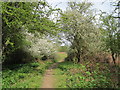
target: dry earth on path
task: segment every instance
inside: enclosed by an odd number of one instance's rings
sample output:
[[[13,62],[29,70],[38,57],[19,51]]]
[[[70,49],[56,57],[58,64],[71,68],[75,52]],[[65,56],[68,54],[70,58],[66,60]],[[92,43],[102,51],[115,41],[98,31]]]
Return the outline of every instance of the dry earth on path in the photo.
[[[47,69],[44,75],[43,82],[41,89],[42,88],[56,88],[54,87],[55,81],[55,77],[54,76],[53,69],[57,68],[57,67],[59,63],[65,61],[63,60],[60,61],[51,65],[48,69],[48,71]]]

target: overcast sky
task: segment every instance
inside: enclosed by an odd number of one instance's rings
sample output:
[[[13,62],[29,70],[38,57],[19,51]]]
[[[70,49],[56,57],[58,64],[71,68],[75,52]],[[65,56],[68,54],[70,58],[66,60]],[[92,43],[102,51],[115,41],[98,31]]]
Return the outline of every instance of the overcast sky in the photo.
[[[94,9],[96,9],[97,11],[102,10],[102,11],[109,12],[110,13],[111,11],[114,10],[114,7],[112,5],[110,5],[110,2],[113,2],[118,0],[87,0],[88,2],[92,2],[94,4],[93,7]],[[77,1],[77,2],[84,1],[84,0],[45,0],[48,1],[54,7],[56,4],[58,8],[61,8],[62,10],[65,10],[67,6],[66,2],[68,2],[68,1]],[[103,2],[105,2],[103,3]],[[60,3],[60,4],[59,4]],[[58,4],[58,5],[57,5]]]
[[[114,9],[114,8],[111,4],[110,2],[118,1],[116,0],[87,0],[88,2],[92,2],[94,4],[92,8],[95,9],[98,13],[100,10],[104,12],[111,13]],[[57,5],[56,9],[57,8],[61,8],[62,10],[66,10],[67,4],[68,1],[78,1],[76,2],[80,1],[84,1],[83,0],[46,0],[49,4],[53,6],[53,8]],[[69,42],[64,39],[63,38],[64,43],[65,41],[67,45],[68,44],[69,46]],[[62,47],[63,46],[66,44],[62,43]],[[53,15],[53,17],[54,17],[54,16]]]

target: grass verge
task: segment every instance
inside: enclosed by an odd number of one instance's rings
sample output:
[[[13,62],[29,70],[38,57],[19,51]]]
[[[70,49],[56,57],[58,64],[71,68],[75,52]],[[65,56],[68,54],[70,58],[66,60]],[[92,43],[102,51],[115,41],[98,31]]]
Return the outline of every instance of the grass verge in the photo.
[[[42,82],[43,75],[44,71],[48,68],[51,63],[52,65],[52,62],[50,61],[46,61],[42,62],[43,61],[39,62],[34,62],[25,64],[13,65],[8,66],[8,68],[4,68],[6,69],[2,71],[2,88],[39,88],[41,86]]]
[[[116,73],[118,72],[112,73],[111,72],[109,69],[107,64],[98,63],[94,63],[94,64],[90,62],[84,62],[84,64],[75,64],[71,62],[62,62],[62,64],[61,62],[56,70],[55,68],[55,76],[57,80],[56,81],[56,88],[118,88],[117,83],[112,80],[112,76]]]

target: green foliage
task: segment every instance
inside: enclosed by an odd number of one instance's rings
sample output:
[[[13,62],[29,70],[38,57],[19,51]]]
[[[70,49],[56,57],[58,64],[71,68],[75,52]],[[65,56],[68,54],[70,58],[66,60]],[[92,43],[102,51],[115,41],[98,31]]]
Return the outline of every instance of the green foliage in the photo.
[[[34,67],[38,67],[39,65],[39,63],[31,63],[31,65],[29,66]]]
[[[86,65],[90,65],[90,63],[86,63],[85,65],[79,64],[74,64],[71,62],[62,62],[64,63],[59,63],[61,64],[57,67],[59,68],[55,70],[56,77],[60,76],[60,77],[56,79],[59,81],[61,79],[63,80],[59,82],[56,85],[57,88],[62,88],[60,87],[69,88],[114,88],[114,82],[112,82],[110,77],[111,77],[112,74],[109,71],[106,66],[103,67],[106,67],[106,70],[102,71],[100,71],[100,65],[102,65],[98,63],[97,65],[97,63],[93,65],[97,68],[95,68],[91,70],[89,70],[86,66]],[[61,77],[60,75],[61,75],[62,75]]]
[[[49,62],[47,61],[46,63],[42,64],[34,62],[33,63],[23,64],[16,65],[12,66],[14,65],[8,67],[8,70],[6,67],[4,71],[3,69],[2,76],[2,88],[39,88],[42,81],[40,80],[42,80],[42,76],[44,72],[48,67],[51,63],[52,64],[49,60]]]
[[[21,32],[28,32],[35,33],[37,31],[38,34],[39,32],[41,36],[50,34],[54,34],[54,36],[58,29],[57,30],[57,26],[51,19],[50,21],[49,17],[52,13],[52,12],[57,10],[51,8],[51,6],[49,6],[47,2],[43,1],[38,2],[6,2],[2,2],[2,28],[3,38],[2,43],[3,59],[3,63],[5,60],[5,64],[7,61],[7,63],[11,62],[12,63],[18,63],[22,61],[22,59],[18,60],[17,60],[11,56],[15,56],[12,54],[15,53],[16,57],[19,58],[19,55],[18,57],[16,56],[20,54],[15,52],[18,52],[20,49],[23,52],[27,52],[25,51],[24,51],[24,47],[31,43],[28,42],[30,41],[27,41],[25,35]],[[22,58],[26,58],[28,56],[26,56]],[[30,57],[31,57],[30,53],[29,56]]]
[[[117,19],[114,18],[112,14],[102,13],[101,16],[100,21],[101,19],[101,25],[100,29],[101,27],[102,39],[103,40],[105,47],[104,45],[104,50],[110,52],[112,55],[112,57],[115,64],[115,60],[119,57],[120,53],[120,40],[119,42],[120,35],[119,30],[118,23]]]
[[[28,23],[26,21],[31,19],[27,19],[31,17],[32,17],[31,11],[32,13],[33,9],[32,11],[33,7],[32,5],[31,7],[31,3],[15,2],[6,2],[4,3],[3,1],[2,6],[2,24],[3,30],[2,28],[3,36],[3,41],[2,39],[3,45],[3,55],[5,55],[4,61],[5,60],[9,60],[11,59],[10,54],[11,54],[17,51],[17,50],[22,48],[26,41],[23,35],[20,33],[22,30],[23,25],[25,25],[25,23]],[[30,16],[30,17],[26,17],[26,15]],[[29,7],[24,7],[27,6]]]
[[[111,15],[101,16],[101,23],[102,27],[100,27],[101,33],[100,33],[98,28],[97,28],[95,23],[95,19],[93,15],[93,11],[90,8],[92,4],[84,2],[79,3],[75,2],[68,2],[68,8],[65,12],[61,13],[60,22],[56,24],[57,18],[55,22],[51,20],[50,16],[53,15],[53,11],[59,11],[59,9],[52,9],[52,7],[48,5],[48,3],[44,1],[36,2],[2,2],[2,23],[3,33],[2,48],[3,54],[2,59],[5,64],[12,64],[5,67],[3,67],[3,77],[2,84],[3,88],[39,88],[41,84],[42,76],[45,71],[49,66],[49,65],[53,63],[58,62],[66,58],[66,61],[73,61],[71,62],[64,62],[60,63],[58,67],[55,71],[58,80],[57,87],[68,88],[115,88],[116,82],[112,82],[111,77],[112,75],[106,64],[103,65],[99,63],[91,64],[89,61],[84,64],[78,64],[79,61],[87,56],[92,56],[97,52],[101,51],[101,47],[105,49],[112,52],[114,54],[120,54],[120,37],[119,30],[117,30],[117,24],[115,19]],[[70,49],[66,46],[61,46],[59,49],[60,53],[56,53],[57,48],[50,40],[46,39],[52,35],[57,40],[54,36],[61,32],[58,31],[61,30],[64,37],[62,37],[71,43]],[[41,64],[36,62],[24,64],[20,64],[22,60],[23,61],[30,61],[35,58],[44,59],[52,59],[54,62],[44,61],[46,62]],[[100,40],[102,36],[102,41]],[[59,42],[58,40],[54,42]],[[68,52],[68,55],[65,53]],[[15,64],[19,63],[19,65]],[[102,65],[102,70],[101,68]],[[105,48],[104,47],[105,44]]]
[[[101,23],[103,28],[101,28],[101,31],[103,35],[103,40],[104,40],[106,45],[106,49],[107,49],[111,50],[112,48],[112,52],[119,53],[119,44],[118,40],[119,34],[118,35],[119,31],[117,28],[118,24],[117,25],[117,20],[111,15],[107,15],[109,14],[105,15],[104,14],[100,16],[102,17],[99,19],[103,22]]]

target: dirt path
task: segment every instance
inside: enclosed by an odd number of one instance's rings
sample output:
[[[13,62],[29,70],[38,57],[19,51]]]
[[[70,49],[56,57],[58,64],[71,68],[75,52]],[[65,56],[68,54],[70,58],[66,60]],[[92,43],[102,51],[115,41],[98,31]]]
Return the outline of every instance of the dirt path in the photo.
[[[47,69],[44,75],[43,82],[41,89],[42,88],[56,88],[54,87],[55,81],[53,70],[56,68],[57,68],[58,64],[61,62],[63,62],[63,60],[60,61],[51,65],[48,69],[48,71]]]

